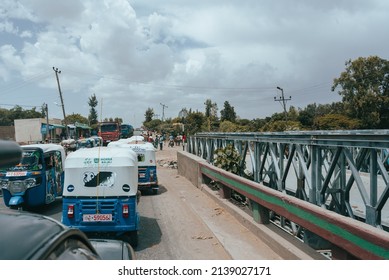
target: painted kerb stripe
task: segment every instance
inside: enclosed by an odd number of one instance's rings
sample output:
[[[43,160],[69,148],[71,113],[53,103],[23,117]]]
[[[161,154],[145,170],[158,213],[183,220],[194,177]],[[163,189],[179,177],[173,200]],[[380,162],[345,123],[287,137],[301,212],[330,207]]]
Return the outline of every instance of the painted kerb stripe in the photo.
[[[363,248],[365,250],[375,255],[385,259],[389,259],[389,252],[388,250],[366,240],[340,227],[333,224],[327,222],[321,218],[313,214],[291,205],[284,202],[279,198],[266,194],[258,190],[252,188],[233,179],[224,177],[224,176],[202,165],[201,168],[201,172],[205,174],[213,177],[232,186],[234,186],[237,190],[241,190],[261,199],[269,203],[283,208],[287,211],[295,216],[306,220],[320,228],[344,239],[352,243],[357,247]]]

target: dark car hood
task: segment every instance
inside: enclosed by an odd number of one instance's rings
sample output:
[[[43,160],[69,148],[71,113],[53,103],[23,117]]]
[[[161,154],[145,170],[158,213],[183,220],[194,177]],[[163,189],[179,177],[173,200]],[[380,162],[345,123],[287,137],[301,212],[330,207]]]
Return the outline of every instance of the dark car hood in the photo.
[[[0,213],[0,259],[7,260],[22,260],[31,258],[37,251],[54,237],[59,234],[64,230],[64,226],[63,226],[54,220],[49,218],[44,218],[39,215],[35,215],[30,213],[8,210],[2,210]]]

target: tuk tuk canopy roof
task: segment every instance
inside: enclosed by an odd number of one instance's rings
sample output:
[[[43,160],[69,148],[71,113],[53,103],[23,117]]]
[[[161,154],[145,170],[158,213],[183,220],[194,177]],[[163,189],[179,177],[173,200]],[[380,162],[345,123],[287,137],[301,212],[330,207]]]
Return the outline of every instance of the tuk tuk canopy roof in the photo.
[[[65,157],[66,157],[65,151],[63,147],[60,145],[48,143],[49,144],[37,144],[23,145],[20,147],[24,150],[33,149],[37,149],[37,148],[42,150],[44,154],[47,153],[55,151],[59,151],[61,153],[62,163],[63,165],[61,166],[64,166]]]
[[[86,148],[77,150],[69,154],[66,159],[64,190],[63,197],[71,196],[75,197],[79,196],[98,197],[136,196],[138,187],[138,165],[136,153],[130,150],[126,150],[121,148],[96,147],[92,148]]]
[[[68,124],[68,127],[72,129],[78,128],[88,130],[92,129],[91,127],[86,124],[81,123],[77,122],[73,123],[75,124]]]
[[[96,147],[90,148],[80,149],[76,151],[69,154],[66,159],[66,168],[80,168],[95,167],[99,166],[104,167],[122,167],[124,166],[129,167],[133,166],[134,167],[138,166],[136,153],[130,150],[126,150],[119,148]]]

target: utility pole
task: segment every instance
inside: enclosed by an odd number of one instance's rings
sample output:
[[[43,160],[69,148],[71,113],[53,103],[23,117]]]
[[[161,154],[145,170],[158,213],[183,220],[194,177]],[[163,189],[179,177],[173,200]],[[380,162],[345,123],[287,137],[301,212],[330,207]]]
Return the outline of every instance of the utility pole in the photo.
[[[162,113],[162,121],[164,121],[164,112],[165,106],[167,108],[169,107],[164,104],[160,103],[160,105],[161,105],[163,110]]]
[[[46,120],[46,139],[44,140],[50,140],[51,136],[50,138],[49,127],[49,123],[48,110],[48,106],[45,102],[43,105],[43,109],[45,110]]]
[[[285,127],[288,127],[288,113],[286,111],[286,101],[288,101],[292,99],[292,98],[290,95],[288,99],[285,99],[284,94],[284,89],[283,89],[279,87],[276,88],[281,91],[281,97],[277,99],[278,98],[274,97],[274,101],[279,101],[281,103],[282,101],[282,107],[284,108],[285,120]]]
[[[63,113],[65,128],[66,134],[66,138],[68,138],[70,137],[68,129],[66,117],[64,104],[62,94],[59,80],[58,75],[62,72],[57,68],[53,67],[53,69],[55,73],[58,87],[61,103],[61,105]]]

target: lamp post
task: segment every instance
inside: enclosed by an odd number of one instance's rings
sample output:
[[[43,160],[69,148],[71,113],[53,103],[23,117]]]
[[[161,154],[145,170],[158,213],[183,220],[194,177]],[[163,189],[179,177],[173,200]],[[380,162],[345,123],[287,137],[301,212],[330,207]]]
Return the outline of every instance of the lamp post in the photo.
[[[281,91],[281,97],[277,99],[275,96],[274,99],[275,101],[279,101],[283,103],[282,104],[284,110],[285,122],[287,128],[288,119],[287,118],[286,104],[286,101],[291,100],[291,97],[290,97],[287,99],[284,98],[284,93],[283,88],[282,88],[278,86],[277,85],[277,89]]]

